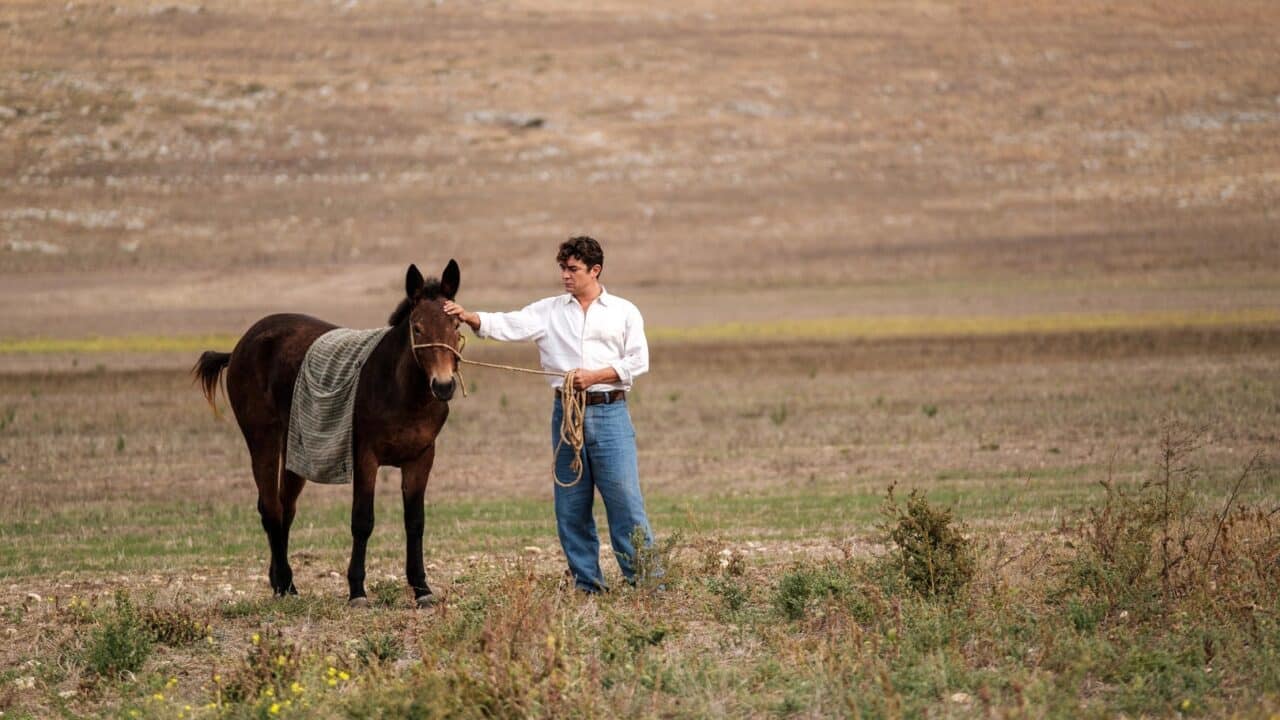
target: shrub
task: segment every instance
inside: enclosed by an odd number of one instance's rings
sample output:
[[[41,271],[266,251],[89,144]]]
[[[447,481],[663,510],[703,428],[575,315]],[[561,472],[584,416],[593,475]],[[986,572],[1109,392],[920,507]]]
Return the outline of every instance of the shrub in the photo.
[[[886,518],[883,526],[895,547],[887,560],[915,592],[927,597],[953,595],[967,584],[975,573],[976,563],[971,543],[954,524],[950,508],[940,508],[929,504],[924,496],[914,489],[908,497],[905,508],[898,505],[891,485],[882,511]]]

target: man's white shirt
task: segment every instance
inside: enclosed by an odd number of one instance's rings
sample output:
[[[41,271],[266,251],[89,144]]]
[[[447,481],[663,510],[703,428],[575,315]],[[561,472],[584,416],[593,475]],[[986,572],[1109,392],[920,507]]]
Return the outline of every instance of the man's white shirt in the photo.
[[[602,292],[588,307],[585,313],[576,299],[568,293],[539,300],[518,311],[503,313],[478,312],[479,322],[478,337],[505,341],[533,341],[538,345],[542,368],[562,375],[548,378],[552,387],[559,387],[563,381],[562,374],[576,368],[595,370],[610,366],[616,371],[620,382],[591,385],[590,391],[630,390],[635,378],[648,371],[648,350],[641,313],[634,304],[620,297],[611,295],[602,286]]]

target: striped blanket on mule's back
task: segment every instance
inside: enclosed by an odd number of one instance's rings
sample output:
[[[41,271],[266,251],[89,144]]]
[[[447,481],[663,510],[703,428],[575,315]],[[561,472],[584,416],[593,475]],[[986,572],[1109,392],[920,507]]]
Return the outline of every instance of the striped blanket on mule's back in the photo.
[[[345,484],[353,482],[352,434],[354,407],[359,374],[368,356],[390,329],[356,330],[339,328],[321,335],[308,349],[295,383],[289,419],[285,468],[316,483]]]

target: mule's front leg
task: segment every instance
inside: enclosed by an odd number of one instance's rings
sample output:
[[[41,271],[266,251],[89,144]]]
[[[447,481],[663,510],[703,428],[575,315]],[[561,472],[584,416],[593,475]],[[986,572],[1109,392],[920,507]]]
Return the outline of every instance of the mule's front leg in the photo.
[[[351,519],[352,545],[352,553],[347,575],[349,587],[349,604],[354,607],[361,607],[368,604],[364,585],[365,575],[365,563],[367,543],[374,527],[374,495],[377,473],[377,464],[375,459],[357,460],[353,488],[353,499]]]
[[[426,607],[435,600],[426,580],[423,553],[423,538],[425,526],[425,491],[434,459],[435,450],[432,445],[418,459],[402,466],[402,489],[406,538],[406,575],[409,585],[413,589],[418,607]]]

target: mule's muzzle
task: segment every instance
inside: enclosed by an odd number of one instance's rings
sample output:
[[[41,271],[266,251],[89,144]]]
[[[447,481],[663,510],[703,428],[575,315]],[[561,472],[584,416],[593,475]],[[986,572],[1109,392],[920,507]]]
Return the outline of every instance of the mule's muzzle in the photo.
[[[438,400],[448,402],[453,396],[457,387],[457,383],[455,378],[450,377],[449,379],[443,381],[433,378],[430,380],[430,389],[432,396]]]

